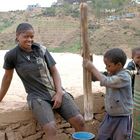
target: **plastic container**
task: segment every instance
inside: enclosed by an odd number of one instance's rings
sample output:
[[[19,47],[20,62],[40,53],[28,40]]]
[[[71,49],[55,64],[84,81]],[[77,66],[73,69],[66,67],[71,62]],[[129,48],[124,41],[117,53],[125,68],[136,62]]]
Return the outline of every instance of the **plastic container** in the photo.
[[[89,132],[82,131],[80,132],[76,132],[72,134],[72,139],[75,140],[94,140],[95,136],[95,135]]]

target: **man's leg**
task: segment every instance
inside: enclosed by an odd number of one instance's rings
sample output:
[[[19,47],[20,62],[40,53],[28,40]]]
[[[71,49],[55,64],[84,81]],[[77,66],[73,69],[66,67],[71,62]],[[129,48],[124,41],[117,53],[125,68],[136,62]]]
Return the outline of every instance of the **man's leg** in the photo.
[[[80,113],[79,109],[75,103],[74,101],[69,94],[67,94],[67,93],[63,95],[63,99],[61,107],[56,111],[66,120],[71,124],[74,129],[75,127],[75,131],[84,131],[85,129],[85,122],[83,117]]]
[[[80,114],[79,114],[75,116],[70,118],[69,120],[68,118],[68,122],[73,126],[71,127],[75,128],[75,131],[85,131],[85,123],[82,115]]]
[[[46,140],[57,140],[56,135],[56,131],[57,131],[54,115],[54,113],[52,109],[52,105],[46,101],[39,99],[33,99],[31,102],[31,107],[33,114],[38,121],[39,123],[43,127],[44,133],[45,131]]]
[[[55,122],[49,122],[51,123],[46,123],[48,124],[43,125],[43,129],[45,133],[46,139],[47,140],[57,140],[56,133],[57,129],[56,131],[56,126]]]

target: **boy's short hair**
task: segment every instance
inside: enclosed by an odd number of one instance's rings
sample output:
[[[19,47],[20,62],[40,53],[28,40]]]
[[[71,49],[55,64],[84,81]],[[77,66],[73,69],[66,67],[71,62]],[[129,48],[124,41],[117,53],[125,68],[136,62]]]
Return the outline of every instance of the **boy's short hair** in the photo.
[[[122,49],[118,48],[114,48],[109,50],[104,54],[104,58],[106,58],[110,60],[111,62],[115,64],[119,63],[123,64],[121,65],[124,66],[126,62],[127,58],[126,54],[125,53]]]
[[[140,51],[140,47],[135,47],[137,48],[133,48],[132,51],[132,59],[133,59],[137,51]]]

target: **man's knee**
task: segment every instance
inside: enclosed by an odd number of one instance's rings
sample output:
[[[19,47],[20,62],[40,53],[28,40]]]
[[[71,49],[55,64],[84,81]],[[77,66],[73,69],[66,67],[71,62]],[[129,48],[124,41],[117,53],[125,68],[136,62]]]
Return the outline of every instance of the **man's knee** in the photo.
[[[69,119],[69,123],[76,129],[76,131],[84,130],[85,128],[85,122],[83,116],[80,114],[77,115]]]
[[[46,124],[43,126],[43,129],[45,132],[46,133],[49,135],[56,135],[57,128],[56,127],[56,123],[55,122],[51,122]]]
[[[78,122],[80,126],[80,127],[84,127],[85,126],[85,122],[83,116],[80,114],[76,116],[76,122]]]

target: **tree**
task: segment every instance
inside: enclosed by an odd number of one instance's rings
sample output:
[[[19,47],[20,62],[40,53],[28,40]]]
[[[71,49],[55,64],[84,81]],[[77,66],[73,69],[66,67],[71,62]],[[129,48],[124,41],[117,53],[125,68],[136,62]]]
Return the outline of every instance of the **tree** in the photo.
[[[51,17],[56,15],[55,7],[48,7],[50,8],[46,8],[46,10],[42,13],[47,16],[51,16]]]

